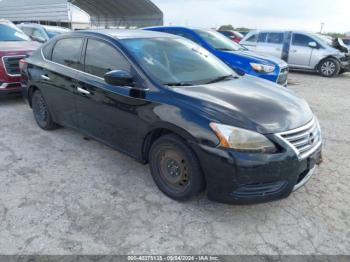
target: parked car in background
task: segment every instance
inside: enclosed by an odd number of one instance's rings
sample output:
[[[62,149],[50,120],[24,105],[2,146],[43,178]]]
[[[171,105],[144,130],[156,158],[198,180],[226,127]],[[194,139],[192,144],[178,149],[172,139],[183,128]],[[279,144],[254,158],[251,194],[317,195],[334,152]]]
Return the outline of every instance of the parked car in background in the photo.
[[[320,127],[307,102],[288,89],[278,88],[273,83],[251,76],[240,76],[224,63],[205,49],[182,37],[143,30],[102,30],[98,31],[81,31],[60,36],[53,39],[24,61],[22,69],[23,81],[23,94],[32,108],[36,122],[44,130],[57,129],[57,124],[79,130],[84,134],[132,156],[144,163],[149,163],[152,176],[159,189],[171,198],[180,201],[187,200],[207,189],[209,199],[230,203],[247,204],[269,201],[284,198],[305,184],[310,178],[320,157],[322,145]]]
[[[349,50],[350,50],[350,37],[348,38],[344,38],[342,39],[345,45],[347,45]]]
[[[337,46],[333,46],[332,42],[321,37],[317,34],[314,34],[301,31],[252,31],[244,37],[240,43],[250,50],[261,54],[274,56],[282,59],[289,64],[290,68],[302,70],[313,70],[319,72],[320,75],[327,77],[332,77],[345,72],[349,69],[349,54]]]
[[[32,23],[24,23],[22,24],[16,25],[29,36],[32,40],[37,41],[41,43],[43,43],[49,40],[55,36],[64,33],[70,32],[71,30],[66,28],[55,26],[51,26]]]
[[[289,69],[287,64],[280,59],[270,56],[266,56],[254,53],[242,46],[230,40],[226,37],[214,30],[198,29],[193,29],[182,27],[151,27],[144,29],[155,31],[168,33],[184,37],[200,45],[222,60],[239,74],[248,74],[262,78],[279,84],[285,86],[287,85]]]
[[[243,35],[243,37],[247,35],[249,32],[250,31],[238,31],[239,33]]]
[[[242,40],[244,36],[240,33],[236,31],[230,30],[219,30],[217,31],[221,33],[233,41],[237,43],[238,43]]]
[[[13,24],[6,20],[0,20],[0,96],[8,95],[13,94],[20,94],[20,83],[21,79],[20,74],[19,61],[26,56],[39,47],[39,43],[31,41],[29,37],[20,30]]]

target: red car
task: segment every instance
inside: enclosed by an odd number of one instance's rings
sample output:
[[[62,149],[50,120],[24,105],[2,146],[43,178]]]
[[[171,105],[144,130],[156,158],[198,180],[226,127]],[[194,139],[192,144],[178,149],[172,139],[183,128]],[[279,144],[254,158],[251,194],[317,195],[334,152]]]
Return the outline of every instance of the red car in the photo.
[[[236,31],[230,30],[219,30],[220,34],[221,33],[233,41],[237,43],[238,43],[242,40],[244,36],[240,33]]]
[[[20,59],[24,58],[33,51],[37,49],[40,45],[39,43],[31,41],[29,37],[20,30],[13,24],[6,20],[0,20],[0,96],[15,94],[20,94],[21,90],[20,85],[21,80],[19,64]]]

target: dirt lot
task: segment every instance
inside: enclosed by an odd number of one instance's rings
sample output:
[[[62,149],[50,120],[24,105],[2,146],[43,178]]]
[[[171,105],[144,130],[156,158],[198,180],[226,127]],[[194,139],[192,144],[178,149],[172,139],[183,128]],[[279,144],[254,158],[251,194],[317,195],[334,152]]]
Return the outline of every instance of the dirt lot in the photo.
[[[204,195],[190,202],[180,204],[170,200],[157,189],[147,168],[130,158],[94,141],[86,140],[77,132],[68,129],[46,132],[39,129],[35,123],[30,109],[19,99],[4,99],[0,101],[0,254],[178,254],[350,254],[350,73],[334,79],[327,79],[311,74],[292,73],[290,88],[307,99],[321,122],[324,139],[324,162],[307,185],[283,201],[251,206],[229,206],[208,201]]]

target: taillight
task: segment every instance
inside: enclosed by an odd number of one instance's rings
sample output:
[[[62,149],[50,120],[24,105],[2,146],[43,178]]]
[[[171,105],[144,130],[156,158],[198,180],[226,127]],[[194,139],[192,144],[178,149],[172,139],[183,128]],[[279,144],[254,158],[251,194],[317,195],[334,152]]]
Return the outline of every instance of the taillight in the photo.
[[[27,66],[27,61],[25,59],[21,59],[19,62],[19,65],[21,72],[24,68],[26,64]]]

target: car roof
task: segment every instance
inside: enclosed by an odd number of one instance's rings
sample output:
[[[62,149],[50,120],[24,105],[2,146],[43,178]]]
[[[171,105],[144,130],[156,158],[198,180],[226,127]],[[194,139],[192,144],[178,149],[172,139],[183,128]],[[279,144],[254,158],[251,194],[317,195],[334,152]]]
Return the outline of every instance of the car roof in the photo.
[[[267,32],[276,33],[280,33],[289,32],[296,33],[311,34],[315,34],[315,33],[303,30],[280,30],[272,29],[274,30],[262,29],[255,29],[257,30],[252,30],[248,32],[251,33],[258,33],[263,32],[263,33]]]
[[[177,26],[156,26],[152,27],[147,27],[143,29],[174,29],[189,30],[193,31],[194,30],[202,30],[207,31],[211,30],[216,31],[216,29],[208,28],[191,27]]]
[[[146,38],[156,38],[163,37],[172,38],[176,38],[177,36],[165,33],[136,29],[137,30],[123,29],[103,29],[101,30],[85,30],[77,31],[77,33],[87,33],[100,35],[104,35],[117,39],[127,39]]]

